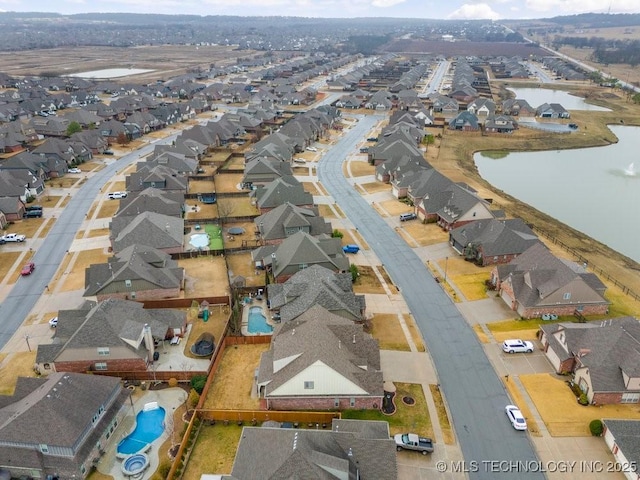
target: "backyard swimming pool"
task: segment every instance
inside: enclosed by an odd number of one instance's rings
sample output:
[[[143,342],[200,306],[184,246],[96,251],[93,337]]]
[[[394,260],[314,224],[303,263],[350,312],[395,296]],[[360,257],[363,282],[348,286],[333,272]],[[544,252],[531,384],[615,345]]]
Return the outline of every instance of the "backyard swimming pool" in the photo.
[[[134,430],[117,445],[117,453],[128,455],[137,453],[144,450],[149,444],[161,436],[164,430],[165,409],[157,405],[155,401],[144,406],[143,410],[138,413],[136,417],[136,425]]]
[[[205,248],[209,246],[210,239],[208,233],[200,233],[191,235],[189,242],[190,245],[196,248]]]
[[[273,332],[273,327],[267,323],[262,307],[257,306],[253,306],[249,308],[248,321],[248,325],[247,329],[249,333],[253,334],[262,333],[269,334]]]

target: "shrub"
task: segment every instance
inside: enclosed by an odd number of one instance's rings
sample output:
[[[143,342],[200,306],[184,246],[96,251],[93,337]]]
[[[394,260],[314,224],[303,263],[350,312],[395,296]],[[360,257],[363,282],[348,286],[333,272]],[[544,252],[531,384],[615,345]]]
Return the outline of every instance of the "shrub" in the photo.
[[[598,419],[595,419],[590,422],[589,427],[592,436],[601,436],[603,432],[603,425],[602,421]]]
[[[192,378],[190,382],[191,386],[198,394],[202,394],[205,385],[207,380],[207,376],[205,375],[197,375],[193,377]]]
[[[188,402],[189,408],[194,408],[196,407],[198,403],[200,398],[200,394],[194,389],[192,388],[190,391],[188,398]]]
[[[334,238],[343,238],[343,233],[336,229],[334,229],[331,236]]]
[[[178,386],[178,380],[175,378],[170,378],[168,381],[168,386],[173,388]]]
[[[588,405],[589,401],[586,393],[583,393],[579,396],[578,401],[581,405]]]
[[[350,271],[352,279],[352,282],[355,282],[357,279],[359,275],[359,273],[357,265],[353,264],[351,264],[350,267]]]

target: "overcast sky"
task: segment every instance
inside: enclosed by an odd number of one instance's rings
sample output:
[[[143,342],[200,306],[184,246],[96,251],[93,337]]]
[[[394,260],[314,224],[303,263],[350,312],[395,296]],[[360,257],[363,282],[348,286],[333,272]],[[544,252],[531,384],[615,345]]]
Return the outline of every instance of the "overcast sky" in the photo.
[[[66,14],[96,12],[115,12],[214,15],[329,17],[390,17],[446,19],[481,19],[540,18],[589,12],[606,13],[640,13],[640,0],[487,0],[483,1],[461,0],[54,0],[0,0],[0,11],[54,12]]]

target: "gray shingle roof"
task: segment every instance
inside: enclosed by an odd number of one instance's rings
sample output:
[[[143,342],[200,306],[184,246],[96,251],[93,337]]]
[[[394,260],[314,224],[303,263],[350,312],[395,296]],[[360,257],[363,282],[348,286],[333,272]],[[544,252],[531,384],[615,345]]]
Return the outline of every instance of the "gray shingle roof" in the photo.
[[[318,265],[314,265],[295,274],[284,283],[267,285],[267,290],[270,308],[280,311],[281,321],[286,322],[294,319],[316,304],[320,305],[329,311],[351,320],[360,320],[365,307],[365,300],[363,295],[354,295],[350,273],[337,273]]]
[[[636,465],[640,465],[640,420],[625,420],[603,419],[605,426],[611,433],[615,440],[616,444],[628,462],[632,462]]]
[[[296,320],[278,325],[274,331],[271,346],[271,353],[267,358],[274,363],[264,369],[262,360],[258,376],[258,383],[265,385],[265,397],[277,396],[277,389],[316,362],[321,362],[363,392],[361,395],[378,396],[383,395],[383,383],[378,342],[368,334],[363,332],[363,327],[330,312],[318,305],[314,305],[306,312],[299,316]],[[355,390],[343,393],[353,395]],[[316,396],[311,390],[307,395]]]
[[[232,471],[232,475],[243,480],[277,480],[288,479],[333,480],[337,478],[395,480],[397,476],[397,466],[394,441],[389,438],[364,438],[352,433],[329,431],[244,427]]]
[[[522,253],[534,243],[539,242],[538,238],[528,226],[520,219],[499,220],[495,219],[480,219],[451,230],[450,235],[460,245],[466,245],[473,243],[481,246],[483,254],[488,257]]]

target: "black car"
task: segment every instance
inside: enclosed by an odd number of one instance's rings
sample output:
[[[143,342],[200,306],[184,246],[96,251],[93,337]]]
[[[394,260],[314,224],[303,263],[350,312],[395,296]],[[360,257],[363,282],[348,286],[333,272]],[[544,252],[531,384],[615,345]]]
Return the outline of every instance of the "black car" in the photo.
[[[23,218],[40,218],[43,216],[43,212],[40,208],[40,210],[28,210],[23,214]]]
[[[39,205],[29,205],[25,207],[26,212],[27,211],[42,211],[43,209],[43,207]]]

